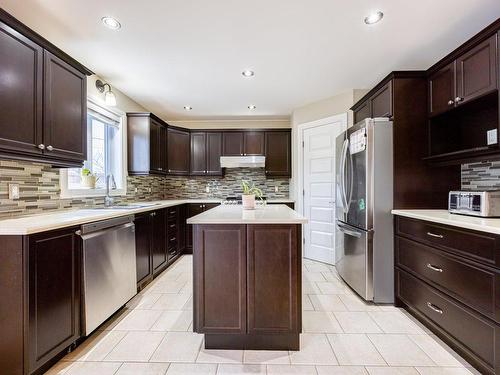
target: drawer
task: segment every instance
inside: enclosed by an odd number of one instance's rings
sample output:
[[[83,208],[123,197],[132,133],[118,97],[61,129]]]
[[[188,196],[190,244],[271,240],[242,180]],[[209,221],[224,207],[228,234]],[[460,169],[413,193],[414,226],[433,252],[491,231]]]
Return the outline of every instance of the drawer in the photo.
[[[403,267],[419,276],[435,283],[444,289],[456,298],[475,309],[491,317],[500,321],[500,310],[495,312],[495,284],[498,273],[475,266],[448,255],[444,252],[404,238],[396,236],[396,262],[399,267]]]
[[[176,218],[178,209],[177,207],[168,207],[170,208],[166,208],[168,218]]]
[[[175,231],[173,232],[169,232],[167,238],[167,248],[170,248],[176,246],[177,244],[178,239],[177,238],[177,232]]]
[[[432,223],[420,220],[398,217],[396,227],[396,234],[408,237],[420,242],[434,246],[492,265],[500,266],[500,250],[499,237],[489,233],[483,232],[471,231],[459,228]]]
[[[495,336],[500,334],[498,325],[475,313],[473,311],[461,306],[445,295],[409,274],[404,271],[397,270],[397,294],[400,299],[408,305],[421,313],[433,322],[468,349],[473,355],[481,360],[491,369],[495,369],[495,356],[500,354],[495,354],[495,345],[498,340]]]

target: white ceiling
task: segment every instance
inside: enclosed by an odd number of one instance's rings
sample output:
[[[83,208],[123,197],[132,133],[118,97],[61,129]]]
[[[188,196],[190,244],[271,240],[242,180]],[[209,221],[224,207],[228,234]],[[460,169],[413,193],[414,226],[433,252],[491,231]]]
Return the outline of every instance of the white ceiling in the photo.
[[[500,0],[255,0],[249,1],[211,0],[0,0],[0,5],[142,105],[166,119],[262,116],[269,117],[286,117],[297,107],[334,95],[351,88],[370,88],[392,70],[425,69],[500,16]],[[385,17],[379,24],[368,26],[363,23],[364,16],[377,9],[383,10]],[[106,15],[115,16],[122,24],[122,30],[112,31],[104,27],[99,19]],[[255,70],[256,76],[250,79],[242,78],[241,71],[247,68]],[[183,105],[191,105],[194,109],[190,113],[183,110]],[[248,104],[256,104],[254,112],[247,109]]]

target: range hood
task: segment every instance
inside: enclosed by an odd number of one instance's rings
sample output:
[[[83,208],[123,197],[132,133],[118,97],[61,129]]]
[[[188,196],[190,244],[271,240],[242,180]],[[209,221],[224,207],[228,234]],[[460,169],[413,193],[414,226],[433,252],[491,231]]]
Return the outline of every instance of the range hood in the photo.
[[[265,156],[221,156],[220,159],[221,167],[226,168],[243,168],[241,167],[250,168],[265,168]]]

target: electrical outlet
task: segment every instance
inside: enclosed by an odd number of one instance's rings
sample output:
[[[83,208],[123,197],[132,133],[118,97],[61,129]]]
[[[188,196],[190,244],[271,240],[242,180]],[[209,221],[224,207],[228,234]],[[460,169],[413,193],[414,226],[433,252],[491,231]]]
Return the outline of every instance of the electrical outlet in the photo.
[[[152,192],[152,188],[148,187],[148,193],[151,193]]]
[[[9,199],[14,200],[18,200],[20,197],[20,188],[19,184],[15,183],[9,183],[8,186],[9,195]]]
[[[134,192],[137,193],[138,193],[138,189],[139,188],[135,187]]]
[[[207,185],[205,189],[206,194],[207,193],[210,193],[210,186]]]
[[[487,145],[491,145],[496,144],[498,143],[497,130],[498,129],[494,129],[487,131]]]
[[[279,187],[280,186],[276,185],[274,190],[276,194],[277,193],[279,192]]]

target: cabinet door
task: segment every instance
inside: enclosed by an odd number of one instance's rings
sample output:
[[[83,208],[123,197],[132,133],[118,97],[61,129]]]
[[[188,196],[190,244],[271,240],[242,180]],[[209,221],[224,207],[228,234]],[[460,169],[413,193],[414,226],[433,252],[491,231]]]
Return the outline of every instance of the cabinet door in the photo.
[[[43,140],[45,147],[45,154],[49,157],[83,162],[86,158],[87,146],[87,129],[86,112],[87,105],[86,76],[49,52],[44,50],[44,85]]]
[[[80,240],[75,234],[76,228],[42,233],[30,236],[28,240],[28,307],[28,329],[27,348],[30,374],[67,347],[76,341],[80,336]]]
[[[159,162],[158,160],[159,166],[159,170],[164,173],[166,173],[168,169],[168,149],[169,151],[168,142],[168,134],[167,129],[164,125],[159,128]]]
[[[186,205],[180,205],[179,207],[178,205],[177,221],[177,225],[176,230],[177,228],[178,248],[181,255],[184,251],[186,247]]]
[[[497,88],[496,39],[496,34],[487,40],[476,46],[458,58],[456,62],[457,82],[457,96],[455,100],[457,105],[459,105],[496,89]]]
[[[168,259],[167,254],[167,231],[166,210],[158,210],[151,213],[150,214],[152,218],[152,245],[153,273],[156,273],[159,269],[165,265]]]
[[[151,217],[149,213],[137,215],[136,216],[134,221],[135,225],[136,251],[136,259],[137,279],[138,287],[140,287],[151,280],[153,274],[152,267],[151,242],[152,234],[151,221]]]
[[[208,132],[206,136],[206,145],[207,151],[206,160],[207,164],[206,168],[207,172],[207,175],[215,175],[222,176],[223,172],[220,163],[220,158],[222,155],[222,133],[218,132]]]
[[[162,126],[161,124],[153,120],[150,120],[150,169],[152,172],[161,173],[161,167],[160,144],[160,139],[161,135],[160,134]]]
[[[289,131],[277,131],[273,132],[265,132],[265,151],[266,149],[265,173],[267,177],[276,176],[291,177],[291,135]]]
[[[265,132],[244,132],[244,156],[260,155],[264,155],[265,149]]]
[[[233,333],[242,334],[246,333],[246,230],[245,225],[196,225],[194,262],[194,297],[193,301],[195,305],[194,330],[199,333]]]
[[[393,113],[392,106],[392,82],[388,82],[388,83],[378,90],[370,99],[371,103],[371,117],[375,118],[380,117],[392,117]]]
[[[454,102],[455,94],[455,62],[449,64],[433,74],[429,79],[428,83],[429,87],[429,114],[434,115],[446,111],[454,107],[455,101]]]
[[[207,160],[206,155],[207,151],[206,148],[207,142],[206,144],[207,134],[204,132],[196,132],[191,134],[191,175],[205,175],[207,172]]]
[[[243,132],[223,132],[223,156],[243,156],[244,152],[244,137]]]
[[[187,253],[191,253],[192,252],[193,242],[193,225],[189,224],[186,224],[186,247]],[[201,213],[205,210],[203,206],[203,204],[188,204],[187,207],[187,215],[186,219],[197,215]]]
[[[190,168],[190,135],[188,131],[183,131],[181,130],[168,128],[168,173],[176,175],[188,175]]]
[[[0,147],[2,151],[33,154],[41,154],[42,150],[38,147],[42,142],[42,110],[43,52],[42,48],[6,25],[0,22],[0,73],[0,77],[6,77],[0,80]]]
[[[371,118],[371,114],[370,101],[366,100],[363,104],[354,111],[354,123],[356,123],[365,119],[366,118]]]
[[[247,225],[247,277],[248,283],[247,288],[248,334],[290,333],[299,331],[301,318],[300,314],[301,308],[299,300],[300,296],[300,266],[299,225]],[[273,291],[266,294],[266,290]],[[268,249],[273,249],[272,253]]]

